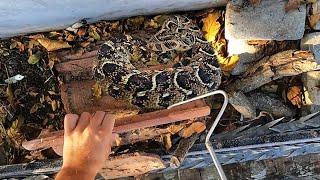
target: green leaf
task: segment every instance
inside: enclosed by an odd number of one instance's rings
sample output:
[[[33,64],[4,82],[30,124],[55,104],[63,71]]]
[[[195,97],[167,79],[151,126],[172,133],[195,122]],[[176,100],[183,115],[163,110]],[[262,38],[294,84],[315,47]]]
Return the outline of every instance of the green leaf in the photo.
[[[30,56],[28,60],[29,65],[30,64],[35,64],[39,62],[37,61],[39,61],[41,57],[41,53],[39,52],[37,52],[37,53]]]
[[[89,34],[90,36],[96,40],[100,40],[100,36],[97,31],[93,30],[94,31],[90,31]]]

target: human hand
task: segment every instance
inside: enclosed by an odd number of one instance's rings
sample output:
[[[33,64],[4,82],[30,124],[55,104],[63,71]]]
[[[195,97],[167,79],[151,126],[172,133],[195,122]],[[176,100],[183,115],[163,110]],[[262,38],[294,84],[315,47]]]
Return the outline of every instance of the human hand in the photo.
[[[109,155],[111,151],[111,146],[113,142],[118,136],[117,134],[112,134],[112,130],[114,126],[115,119],[113,115],[104,113],[103,111],[98,111],[92,115],[87,112],[82,113],[80,117],[74,114],[66,114],[64,121],[64,134],[63,157],[63,165],[61,170],[57,175],[56,179],[65,179],[66,177],[73,178],[76,176],[80,175],[82,179],[86,179],[84,175],[88,175],[88,177],[93,178],[103,166]]]

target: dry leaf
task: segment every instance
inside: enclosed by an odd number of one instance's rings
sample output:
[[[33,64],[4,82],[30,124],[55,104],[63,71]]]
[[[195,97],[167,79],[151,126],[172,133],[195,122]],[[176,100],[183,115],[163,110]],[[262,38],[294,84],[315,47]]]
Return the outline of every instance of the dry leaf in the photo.
[[[203,132],[206,128],[206,125],[202,122],[195,122],[193,123],[187,128],[180,131],[179,134],[181,137],[185,138],[189,137],[195,133],[199,133]]]
[[[298,107],[299,108],[301,108],[302,102],[302,87],[300,86],[291,86],[293,87],[289,87],[287,94],[288,101],[289,100],[290,100],[292,104]]]
[[[42,95],[39,100],[42,105],[45,100],[45,98],[43,94]]]
[[[100,36],[96,30],[95,28],[91,28],[89,31],[89,35],[96,40],[100,40]]]
[[[30,110],[30,114],[35,113],[38,109],[39,108],[38,104],[34,104]]]
[[[163,140],[163,141],[165,145],[166,150],[172,149],[171,148],[172,146],[171,135],[172,134],[168,133],[164,135]]]
[[[320,19],[320,14],[315,14],[317,15],[313,15],[309,16],[309,21],[311,29],[312,28],[314,28],[315,24],[316,26]]]
[[[39,42],[35,41],[37,40],[31,39],[28,43],[28,47],[29,49],[33,49],[34,47],[39,45]]]
[[[80,28],[79,30],[78,28],[77,35],[77,36],[81,37],[85,35],[86,33],[86,29],[82,28]]]
[[[10,49],[13,49],[17,47],[17,42],[15,41],[13,41],[10,46]]]
[[[14,97],[13,94],[12,89],[10,84],[9,83],[6,89],[6,92],[7,100],[14,109],[15,109]]]
[[[87,42],[83,42],[79,45],[82,45],[80,46],[84,48],[90,45],[91,42],[85,41]]]
[[[227,72],[231,72],[237,64],[237,63],[239,60],[239,59],[238,55],[229,56],[225,58],[218,55],[217,57],[218,61],[221,66],[222,71]]]
[[[30,56],[27,61],[28,61],[29,64],[34,64],[38,63],[41,57],[41,52],[37,52],[37,53]]]
[[[54,91],[50,90],[47,92],[51,95],[56,95],[56,93]]]
[[[285,11],[288,12],[292,10],[298,10],[301,5],[302,1],[301,3],[301,0],[289,0],[287,4],[286,3]]]
[[[53,51],[65,48],[71,48],[71,46],[66,42],[64,42],[53,40],[46,38],[40,38],[42,39],[38,39],[38,42],[49,51]]]
[[[24,52],[25,48],[25,45],[23,43],[19,42],[17,42],[17,46],[18,46],[20,52]]]
[[[93,95],[95,98],[101,98],[102,92],[101,86],[97,83],[95,83],[92,89]]]
[[[52,70],[54,65],[55,64],[53,60],[49,60],[48,67],[49,65],[50,70]]]
[[[308,3],[315,3],[319,0],[307,0]]]
[[[54,101],[51,101],[51,106],[53,111],[56,111],[57,107],[57,105],[56,100],[52,100]]]
[[[146,28],[152,28],[156,29],[156,28],[160,27],[160,24],[155,21],[156,20],[151,19],[150,21],[145,21],[144,26]]]
[[[46,37],[42,34],[34,34],[36,35],[32,35],[28,36],[28,38],[35,39],[37,39],[35,40],[40,39]]]
[[[69,34],[66,39],[66,41],[74,41],[75,40],[75,36],[74,36],[71,34]]]
[[[202,19],[203,25],[202,30],[207,41],[211,42],[216,41],[216,37],[219,31],[221,26],[217,19],[219,19],[221,15],[220,12],[216,11],[215,12],[208,14],[208,16],[206,18]]]
[[[261,0],[249,0],[249,4],[255,6],[259,5],[261,2]]]
[[[136,17],[128,19],[128,23],[131,25],[135,26],[139,26],[143,24],[145,20],[143,16],[140,16]]]

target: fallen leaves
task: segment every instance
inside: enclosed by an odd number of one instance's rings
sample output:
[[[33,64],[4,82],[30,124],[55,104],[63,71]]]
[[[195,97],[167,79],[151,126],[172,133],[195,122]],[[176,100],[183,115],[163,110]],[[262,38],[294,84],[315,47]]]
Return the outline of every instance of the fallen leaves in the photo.
[[[54,40],[47,38],[42,38],[37,40],[43,47],[47,49],[47,51],[53,51],[65,48],[71,48],[71,46],[67,43],[69,42],[66,42]]]
[[[315,3],[318,1],[316,0],[288,0],[288,2],[285,7],[285,11],[288,12],[294,10],[299,10],[299,7],[304,3]]]
[[[206,127],[205,123],[201,122],[195,122],[191,124],[188,128],[182,129],[179,133],[180,136],[184,138],[185,138],[189,137],[195,133],[199,133],[203,132],[206,128]]]
[[[206,17],[202,19],[203,25],[202,30],[207,41],[211,42],[212,46],[216,50],[217,58],[222,70],[225,75],[229,75],[236,65],[239,59],[237,55],[229,56],[227,54],[227,42],[224,37],[224,28],[221,24],[220,21],[222,21],[224,14],[220,11],[212,11],[211,13],[207,14],[207,16]],[[256,1],[252,3],[260,3]]]
[[[37,64],[39,61],[41,57],[41,52],[38,52],[34,54],[29,57],[27,61],[28,61],[29,64]]]
[[[320,19],[320,14],[318,14],[314,15],[309,16],[308,20],[309,18],[309,23],[311,28],[314,28],[319,21]]]
[[[302,104],[302,87],[300,86],[291,86],[293,87],[289,87],[287,94],[288,101],[289,100],[290,100],[292,104],[298,107],[299,108],[301,108]]]
[[[97,99],[101,98],[102,93],[102,89],[100,85],[97,83],[95,83],[92,88],[92,93],[93,97],[97,98]]]
[[[212,13],[208,14],[208,16],[202,20],[203,24],[202,30],[207,41],[211,42],[216,41],[216,37],[219,31],[221,26],[217,19],[219,19],[221,15],[219,11],[215,11]]]
[[[301,0],[289,0],[287,4],[286,3],[285,11],[288,12],[292,10],[298,10],[301,5],[303,1]]]

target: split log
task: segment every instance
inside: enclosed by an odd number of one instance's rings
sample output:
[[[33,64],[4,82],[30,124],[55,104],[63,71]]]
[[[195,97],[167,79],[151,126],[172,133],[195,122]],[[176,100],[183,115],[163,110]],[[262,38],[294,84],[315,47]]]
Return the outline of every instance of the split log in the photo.
[[[155,154],[139,153],[135,153],[133,154],[126,154],[108,158],[110,159],[106,162],[104,166],[99,172],[105,179],[111,179],[123,177],[136,176],[141,175],[154,170],[158,170],[166,168],[165,164],[159,156]]]
[[[251,119],[255,117],[256,117],[256,108],[248,99],[244,94],[242,91],[236,91],[238,92],[233,91],[228,93],[229,99],[229,103],[233,105],[232,106],[246,118],[250,118]]]
[[[228,92],[241,90],[245,93],[249,92],[258,88],[265,84],[266,84],[274,80],[282,78],[286,76],[294,76],[299,74],[317,69],[317,64],[314,57],[313,53],[307,51],[287,50],[289,51],[284,51],[276,54],[270,57],[266,57],[256,64],[251,67],[249,72],[233,83],[227,86],[226,89]]]
[[[210,107],[206,105],[206,103],[202,100],[198,100],[188,103],[169,109],[161,110],[153,112],[142,114],[136,115],[131,117],[127,117],[116,119],[115,126],[113,130],[116,133],[121,133],[143,128],[151,127],[164,124],[168,124],[174,122],[195,118],[206,116],[210,114]],[[52,147],[55,149],[63,144],[63,130],[52,132],[41,136],[34,140],[23,142],[22,145],[25,149],[32,151],[46,149]]]

